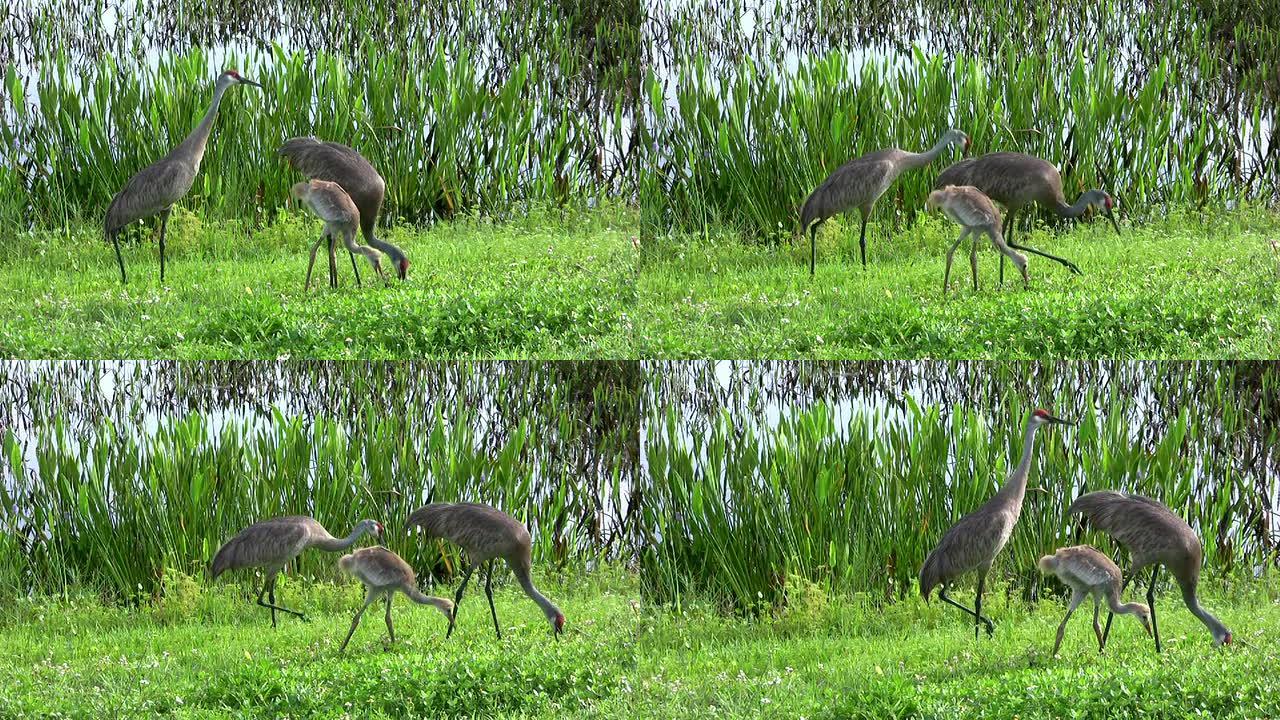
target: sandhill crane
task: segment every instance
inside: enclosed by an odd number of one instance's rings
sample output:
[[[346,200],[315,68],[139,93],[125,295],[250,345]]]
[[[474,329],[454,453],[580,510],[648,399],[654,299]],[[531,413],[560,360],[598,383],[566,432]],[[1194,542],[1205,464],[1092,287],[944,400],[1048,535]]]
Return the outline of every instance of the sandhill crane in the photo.
[[[292,560],[309,548],[317,548],[329,552],[343,551],[354,545],[361,536],[370,533],[380,537],[384,527],[376,521],[367,519],[360,521],[346,538],[336,539],[316,520],[307,516],[286,516],[262,521],[249,526],[227,541],[217,552],[211,564],[211,578],[215,579],[225,571],[249,567],[262,568],[266,575],[263,586],[258,595],[257,605],[271,609],[272,627],[276,627],[276,610],[285,612],[306,620],[304,613],[276,605],[274,594],[275,584],[279,572]],[[263,601],[263,594],[268,595],[268,602]]]
[[[309,136],[288,139],[279,149],[279,154],[287,159],[290,165],[310,179],[326,180],[339,184],[348,194],[359,210],[361,229],[365,243],[390,257],[400,280],[406,279],[409,262],[403,250],[393,244],[374,237],[376,224],[386,193],[385,181],[369,161],[352,148],[339,143],[322,141],[317,138]],[[359,275],[353,253],[351,258],[358,285]]]
[[[359,212],[352,200],[338,184],[321,180],[293,184],[291,191],[292,196],[301,201],[318,217],[325,221],[322,235],[311,248],[307,275],[304,287],[308,289],[317,251],[321,243],[328,239],[328,247],[331,287],[337,287],[337,272],[335,254],[335,241],[340,238],[352,255],[358,253],[366,256],[377,273],[382,277],[381,253],[373,248],[358,244],[353,240],[359,223]]]
[[[850,161],[837,169],[818,186],[806,199],[801,211],[801,231],[809,230],[811,241],[811,276],[815,273],[816,257],[816,230],[824,221],[837,214],[856,208],[861,212],[860,250],[862,265],[866,267],[865,248],[866,225],[876,202],[903,171],[927,166],[951,145],[961,142],[966,152],[971,139],[963,132],[956,129],[949,129],[930,150],[923,153],[910,153],[897,148],[890,148],[869,153]]]
[[[988,634],[993,634],[993,623],[981,614],[981,603],[986,577],[994,560],[1008,540],[1020,516],[1031,462],[1036,429],[1047,424],[1072,424],[1052,415],[1044,409],[1037,409],[1028,416],[1021,460],[994,497],[978,509],[967,515],[946,532],[939,543],[927,557],[920,571],[920,587],[922,596],[927,600],[933,587],[941,585],[939,596],[943,601],[974,616],[976,638],[979,632],[979,621],[985,624]],[[973,569],[978,573],[975,608],[971,610],[951,599],[946,591],[952,581]]]
[[[123,283],[127,281],[119,243],[119,234],[128,224],[157,215],[162,218],[159,239],[160,262],[160,278],[163,283],[165,272],[165,239],[168,219],[173,205],[184,197],[192,187],[197,174],[224,94],[231,86],[250,85],[261,88],[260,84],[244,77],[234,70],[226,70],[217,79],[211,104],[202,120],[183,142],[158,161],[136,173],[114,197],[106,213],[104,224],[105,234],[113,243]]]
[[[467,554],[468,565],[454,600],[454,610],[446,637],[450,636],[454,628],[457,609],[468,581],[476,567],[487,562],[485,587],[497,637],[502,638],[492,596],[493,559],[504,558],[526,595],[540,607],[558,638],[566,620],[558,607],[534,588],[531,577],[531,538],[525,526],[509,515],[486,505],[467,503],[433,503],[418,509],[409,516],[408,529],[420,525],[428,538],[439,537],[459,545]]]
[[[932,191],[926,202],[926,210],[941,209],[953,221],[962,226],[963,230],[947,252],[944,276],[943,294],[946,295],[954,250],[969,234],[974,234],[970,256],[974,290],[978,290],[978,266],[977,261],[978,233],[986,233],[999,252],[1010,257],[1022,273],[1025,288],[1029,283],[1025,256],[1010,248],[1003,239],[1000,215],[991,200],[972,186],[949,186],[943,189]]]
[[[1057,655],[1068,620],[1082,601],[1092,595],[1094,602],[1093,626],[1099,645],[1100,652],[1105,649],[1106,639],[1099,624],[1100,601],[1106,600],[1111,613],[1119,614],[1133,614],[1141,623],[1148,634],[1152,634],[1150,608],[1140,603],[1121,603],[1122,572],[1111,559],[1093,547],[1083,545],[1061,548],[1054,554],[1041,557],[1037,565],[1042,573],[1055,575],[1073,591],[1067,612],[1058,628],[1052,655]]]
[[[1144,496],[1114,491],[1096,491],[1078,497],[1068,508],[1068,515],[1079,514],[1093,526],[1109,535],[1127,549],[1130,555],[1130,566],[1122,585],[1122,590],[1148,566],[1153,566],[1151,581],[1146,598],[1151,611],[1151,623],[1157,652],[1161,651],[1155,608],[1155,588],[1161,564],[1173,574],[1181,590],[1185,605],[1210,630],[1215,646],[1232,643],[1232,633],[1215,617],[1200,606],[1197,593],[1203,550],[1200,540],[1188,524],[1160,502]],[[1109,614],[1104,637],[1109,633],[1113,614]]]
[[[995,152],[958,162],[945,169],[935,182],[934,188],[964,185],[974,186],[993,200],[1005,206],[1008,211],[1005,221],[1006,241],[1012,248],[1036,254],[1060,263],[1076,274],[1082,273],[1071,261],[1029,247],[1017,245],[1012,239],[1015,220],[1019,211],[1028,204],[1037,203],[1063,218],[1078,218],[1090,207],[1100,208],[1119,234],[1120,230],[1112,212],[1115,202],[1106,192],[1097,189],[1085,191],[1072,206],[1066,203],[1061,175],[1053,164],[1028,154],[1012,152]],[[1000,282],[1003,282],[1004,260],[1002,256],[1000,267]]]
[[[435,607],[451,620],[454,605],[449,599],[424,595],[417,587],[415,574],[410,565],[395,553],[383,547],[377,546],[362,549],[339,559],[339,568],[364,584],[366,588],[366,597],[363,605],[354,617],[348,633],[339,651],[343,653],[366,609],[380,598],[385,599],[386,608],[385,619],[391,644],[395,640],[391,614],[392,599],[396,591],[400,591],[416,603]]]

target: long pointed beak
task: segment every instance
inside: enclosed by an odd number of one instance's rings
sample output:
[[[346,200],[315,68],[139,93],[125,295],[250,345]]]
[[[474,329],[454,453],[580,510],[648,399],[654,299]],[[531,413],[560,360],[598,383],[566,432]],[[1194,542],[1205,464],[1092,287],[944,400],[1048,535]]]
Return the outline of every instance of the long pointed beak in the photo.
[[[1077,424],[1075,421],[1070,421],[1059,418],[1052,416],[1048,416],[1047,419],[1050,422],[1054,424],[1073,426]]]
[[[260,83],[244,77],[240,77],[239,81],[240,83],[250,85],[262,89],[263,87]]]

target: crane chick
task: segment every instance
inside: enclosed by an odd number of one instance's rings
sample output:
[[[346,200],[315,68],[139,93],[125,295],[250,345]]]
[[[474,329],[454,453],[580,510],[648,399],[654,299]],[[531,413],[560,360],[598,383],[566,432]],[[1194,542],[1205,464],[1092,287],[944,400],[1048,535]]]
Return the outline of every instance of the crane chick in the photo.
[[[400,591],[416,603],[433,606],[452,621],[454,604],[450,600],[423,594],[417,587],[415,574],[410,565],[395,553],[381,546],[372,546],[341,557],[338,568],[362,582],[366,587],[366,598],[364,604],[354,617],[351,626],[339,652],[344,652],[365,610],[379,599],[384,599],[386,606],[385,619],[391,644],[395,641],[391,612],[392,599],[396,591]]]
[[[323,233],[311,249],[305,288],[309,289],[309,285],[317,251],[321,243],[327,238],[329,243],[330,285],[335,288],[337,284],[336,253],[336,241],[340,238],[350,252],[365,255],[379,276],[385,278],[381,265],[382,254],[373,248],[356,243],[354,237],[359,227],[360,219],[359,211],[349,195],[337,183],[321,180],[295,183],[291,189],[291,195],[306,205],[314,214],[325,222]]]
[[[947,252],[944,277],[943,294],[946,294],[954,252],[960,243],[969,236],[974,234],[970,256],[974,290],[978,291],[978,277],[977,264],[978,236],[974,233],[986,233],[998,251],[1011,259],[1021,272],[1025,287],[1029,285],[1026,257],[1006,244],[1003,237],[1001,219],[999,213],[990,199],[976,188],[971,186],[948,186],[930,193],[925,207],[929,211],[941,208],[945,215],[964,229]]]
[[[1058,628],[1052,655],[1057,655],[1067,622],[1078,606],[1087,596],[1092,596],[1094,601],[1093,627],[1099,644],[1099,652],[1105,650],[1106,638],[1099,624],[1100,602],[1105,599],[1111,612],[1118,614],[1133,614],[1141,623],[1148,634],[1152,635],[1151,612],[1149,606],[1139,603],[1120,603],[1122,574],[1118,566],[1107,556],[1089,545],[1060,548],[1055,554],[1041,557],[1038,563],[1039,570],[1046,575],[1055,575],[1073,591],[1067,612]]]

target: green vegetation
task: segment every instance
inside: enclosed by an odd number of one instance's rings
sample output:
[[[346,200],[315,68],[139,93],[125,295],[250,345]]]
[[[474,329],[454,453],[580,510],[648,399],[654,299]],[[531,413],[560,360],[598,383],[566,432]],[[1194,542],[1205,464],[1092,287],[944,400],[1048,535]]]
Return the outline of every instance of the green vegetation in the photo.
[[[507,632],[496,642],[483,596],[474,588],[464,600],[457,633],[446,642],[440,615],[397,598],[394,608],[398,642],[388,647],[380,613],[368,613],[345,656],[336,653],[361,596],[355,584],[308,586],[282,580],[284,596],[310,613],[310,624],[287,618],[272,632],[265,612],[244,598],[249,585],[220,584],[209,590],[190,580],[158,602],[131,611],[102,605],[89,596],[21,598],[0,610],[0,717],[335,717],[368,718],[412,717],[851,718],[932,718],[1175,717],[1256,718],[1280,714],[1280,680],[1274,671],[1280,639],[1280,589],[1271,581],[1243,583],[1214,591],[1204,600],[1236,630],[1236,645],[1215,651],[1202,628],[1169,591],[1160,597],[1163,655],[1158,657],[1137,624],[1118,617],[1106,654],[1098,656],[1086,608],[1073,617],[1059,658],[1047,655],[1065,604],[1051,597],[1032,607],[990,592],[996,636],[976,641],[956,610],[915,600],[884,607],[859,599],[809,592],[775,615],[753,620],[724,616],[696,602],[677,611],[635,604],[635,580],[609,569],[596,575],[538,579],[568,614],[567,635],[553,643],[541,614],[510,582],[496,589],[497,610]]]
[[[78,224],[66,231],[38,231],[7,239],[0,253],[0,284],[7,289],[0,300],[0,356],[31,358],[247,358],[510,357],[631,356],[629,313],[634,303],[633,213],[625,208],[586,212],[542,210],[503,224],[463,219],[422,230],[396,225],[382,236],[404,248],[412,261],[408,282],[382,285],[361,257],[362,289],[355,289],[346,249],[339,246],[339,290],[327,288],[327,260],[321,251],[310,292],[303,291],[309,249],[321,227],[311,216],[286,215],[261,229],[178,211],[169,224],[167,287],[159,287],[156,244],[148,238],[124,253],[131,283],[121,287],[112,250],[98,227]]]
[[[1023,291],[1014,270],[1007,270],[1005,286],[997,285],[997,259],[988,241],[980,248],[980,292],[971,290],[966,246],[957,250],[949,295],[941,295],[945,253],[959,229],[943,219],[923,217],[886,239],[884,225],[868,228],[868,267],[858,265],[857,222],[833,220],[819,230],[817,278],[808,277],[808,241],[778,248],[746,242],[736,233],[712,230],[704,236],[674,235],[645,241],[638,274],[635,346],[640,357],[903,358],[1170,358],[1271,357],[1280,342],[1280,218],[1273,211],[1239,211],[1218,213],[1179,212],[1123,226],[1122,237],[1101,221],[1058,232],[1019,233],[1017,242],[1074,260],[1085,273],[1075,277],[1052,261],[1029,255],[1031,289]]]

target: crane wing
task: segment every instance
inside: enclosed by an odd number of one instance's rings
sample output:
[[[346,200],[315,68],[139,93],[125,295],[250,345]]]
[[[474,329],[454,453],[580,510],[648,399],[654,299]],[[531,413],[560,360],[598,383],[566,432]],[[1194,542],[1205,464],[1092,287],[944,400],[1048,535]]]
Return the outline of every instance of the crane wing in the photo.
[[[138,220],[153,216],[177,202],[190,190],[195,178],[195,169],[183,161],[165,159],[142,169],[131,178],[113,199],[106,213],[104,224],[106,232],[110,234]]]

